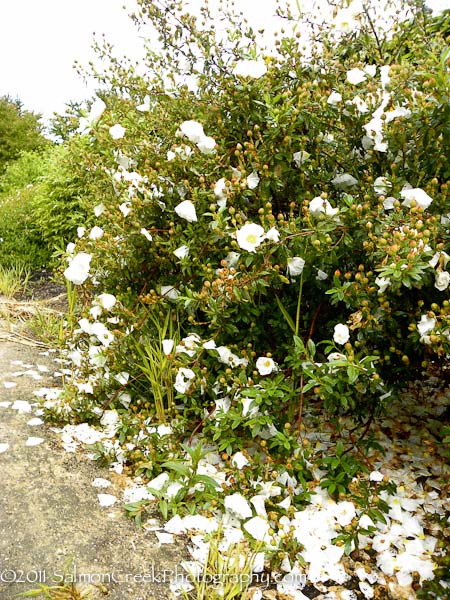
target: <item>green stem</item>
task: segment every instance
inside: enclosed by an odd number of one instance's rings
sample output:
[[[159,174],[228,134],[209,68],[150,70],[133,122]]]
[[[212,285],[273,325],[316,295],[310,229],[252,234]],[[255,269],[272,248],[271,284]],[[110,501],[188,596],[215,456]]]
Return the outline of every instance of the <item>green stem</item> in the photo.
[[[303,272],[300,277],[299,292],[298,297],[296,315],[295,330],[295,334],[298,338],[300,320],[301,308],[302,291],[303,285]]]

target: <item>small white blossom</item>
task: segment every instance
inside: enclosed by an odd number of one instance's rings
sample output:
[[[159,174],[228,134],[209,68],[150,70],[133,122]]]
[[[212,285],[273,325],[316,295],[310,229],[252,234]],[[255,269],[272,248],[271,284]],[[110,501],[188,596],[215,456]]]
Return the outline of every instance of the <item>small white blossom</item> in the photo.
[[[303,272],[305,261],[303,258],[296,256],[288,259],[287,264],[287,268],[288,272],[291,277],[295,277],[299,276]]]
[[[311,200],[309,204],[309,210],[312,215],[317,217],[322,213],[328,216],[333,216],[338,213],[338,209],[332,207],[328,200],[322,198],[322,197],[318,196]]]
[[[339,92],[333,91],[330,95],[327,100],[327,104],[331,105],[332,106],[336,106],[340,103],[342,102],[342,96]]]
[[[200,123],[193,120],[189,120],[183,122],[180,127],[180,131],[182,135],[186,136],[191,142],[196,143],[205,138],[205,134],[203,128],[203,127]]]
[[[88,278],[89,274],[90,264],[92,257],[92,255],[82,252],[77,254],[72,258],[70,260],[68,268],[64,272],[64,276],[70,281],[76,285],[81,285]]]
[[[255,252],[256,248],[261,244],[264,238],[264,229],[260,225],[249,223],[240,228],[236,233],[236,237],[238,245],[241,249],[246,250],[250,252]]]
[[[276,227],[272,227],[265,235],[264,238],[273,242],[278,243],[280,239],[280,234]]]
[[[390,278],[388,277],[378,277],[375,279],[375,283],[379,288],[378,293],[383,294],[389,286],[391,282]]]
[[[425,191],[419,188],[412,188],[408,189],[404,189],[399,193],[404,199],[402,205],[409,207],[411,206],[411,202],[415,201],[416,205],[420,207],[425,210],[429,207],[433,200]]]
[[[338,344],[343,345],[348,342],[350,335],[348,326],[344,324],[338,323],[334,328],[334,333],[333,337],[334,341]]]
[[[78,238],[82,238],[84,235],[86,231],[86,229],[87,228],[79,226],[81,227],[77,227],[77,236]]]
[[[260,179],[257,172],[253,171],[246,179],[247,187],[250,189],[255,189],[258,185],[260,181]]]
[[[208,136],[204,136],[202,139],[197,142],[197,146],[201,153],[206,155],[213,154],[216,152],[216,142],[213,137]]]
[[[366,80],[366,73],[362,70],[358,68],[352,68],[354,69],[349,70],[346,75],[347,81],[353,85],[357,85],[362,82]]]
[[[119,205],[119,208],[122,213],[124,217],[127,217],[130,212],[132,211],[131,204],[131,203],[127,201]]]
[[[354,177],[347,173],[343,173],[337,175],[331,182],[334,186],[340,189],[345,190],[349,189],[353,187],[358,184],[358,180],[354,178]]]
[[[264,376],[268,375],[277,370],[277,366],[273,359],[268,357],[259,357],[256,362],[256,367],[260,375]]]
[[[246,78],[247,77],[257,79],[263,76],[267,71],[267,67],[264,61],[260,60],[250,60],[244,59],[236,64],[233,70],[234,75]]]
[[[96,217],[98,217],[104,212],[105,208],[104,204],[102,203],[97,205],[96,205],[93,210]]]
[[[192,379],[196,378],[195,377],[195,373],[190,369],[181,367],[178,372],[176,376],[174,387],[178,392],[182,394],[186,393],[191,386]]]
[[[236,493],[225,497],[224,504],[226,512],[231,514],[239,519],[246,519],[252,517],[253,512],[247,500],[239,493]]]
[[[197,222],[197,217],[195,207],[191,200],[186,200],[178,204],[174,209],[178,216],[190,222]]]
[[[109,132],[111,136],[114,140],[117,140],[123,138],[124,134],[125,134],[126,130],[124,127],[119,124],[115,124],[114,126],[110,127]]]
[[[262,517],[256,516],[246,522],[243,526],[246,531],[255,539],[261,541],[268,541],[270,527],[268,521]]]
[[[163,339],[162,341],[162,345],[163,351],[166,356],[170,354],[172,352],[174,345],[174,340],[172,339]]]
[[[188,256],[189,254],[190,249],[189,248],[187,245],[183,245],[179,247],[172,253],[176,256],[176,257],[180,259],[180,260]]]
[[[450,273],[446,271],[442,271],[440,272],[436,272],[435,279],[435,288],[439,290],[440,291],[446,291],[450,283]]]
[[[245,466],[249,464],[249,461],[246,457],[242,452],[236,452],[232,457],[231,461],[233,465],[237,467],[240,470]]]
[[[177,289],[170,285],[162,285],[160,289],[160,291],[161,295],[171,300],[177,300],[178,296],[179,296],[179,292]]]
[[[417,328],[422,337],[423,336],[424,336],[434,329],[436,325],[436,319],[425,314],[426,315],[422,315],[420,320],[417,325]]]
[[[97,226],[94,226],[91,230],[89,234],[89,238],[93,240],[96,240],[101,238],[102,236],[103,238],[104,233],[103,229]]]
[[[299,168],[309,159],[310,155],[308,152],[304,151],[298,151],[293,154],[293,160],[297,168],[298,167]]]
[[[116,302],[116,298],[114,295],[107,293],[103,293],[98,296],[97,295],[96,301],[100,306],[106,310],[111,310],[114,306]]]
[[[374,182],[373,185],[374,190],[376,194],[381,195],[386,195],[392,187],[392,183],[385,177],[377,177]]]
[[[140,232],[148,241],[152,241],[153,240],[152,236],[149,231],[145,228],[141,228]]]

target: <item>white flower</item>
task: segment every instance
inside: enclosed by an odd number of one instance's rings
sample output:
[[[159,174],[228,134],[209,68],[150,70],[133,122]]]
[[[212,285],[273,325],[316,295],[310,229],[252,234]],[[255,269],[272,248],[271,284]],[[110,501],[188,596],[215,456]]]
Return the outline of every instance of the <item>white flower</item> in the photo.
[[[109,132],[112,138],[115,140],[121,139],[124,135],[126,131],[124,127],[119,124],[115,124],[114,126],[110,127]]]
[[[214,187],[214,195],[219,199],[217,200],[223,204],[219,207],[221,207],[226,205],[227,195],[226,193],[227,189],[225,182],[225,178],[220,178],[216,183]]]
[[[396,198],[392,197],[387,197],[383,202],[383,208],[386,210],[393,210],[395,207]]]
[[[187,137],[190,141],[194,143],[198,143],[202,139],[206,136],[205,135],[202,124],[196,121],[192,120],[188,120],[183,122],[180,126],[180,130],[181,134]]]
[[[82,238],[84,235],[86,231],[85,227],[80,227],[82,226],[78,227],[77,228],[77,236],[78,238]]]
[[[251,517],[253,513],[251,508],[247,500],[239,493],[236,493],[225,497],[224,502],[225,510],[230,513],[234,516],[240,519],[245,519]]]
[[[179,292],[177,289],[170,285],[162,285],[160,289],[160,291],[161,295],[171,300],[177,300],[178,296],[179,296]]]
[[[186,145],[182,145],[184,146],[179,146],[175,148],[174,147],[174,151],[171,150],[167,152],[167,160],[170,161],[174,160],[177,156],[182,160],[187,160],[189,157],[193,152],[192,148]]]
[[[149,95],[146,95],[142,104],[136,107],[137,110],[141,112],[147,112],[150,110],[151,106],[151,99]]]
[[[249,464],[249,460],[246,457],[242,452],[236,452],[233,456],[231,460],[232,464],[238,468],[240,470],[245,466]]]
[[[92,122],[94,122],[98,120],[101,116],[106,108],[106,104],[100,99],[96,99],[91,106],[88,118]]]
[[[104,233],[103,229],[97,226],[94,226],[91,230],[89,234],[89,238],[93,240],[96,240],[101,238],[104,234]]]
[[[162,345],[163,351],[166,356],[170,354],[172,352],[174,345],[174,340],[172,339],[163,339],[162,341]]]
[[[117,500],[118,499],[114,496],[110,494],[97,494],[100,506],[105,507],[109,507],[113,505],[114,505]]]
[[[390,80],[389,73],[390,69],[390,65],[382,65],[384,66],[380,66],[380,78],[382,87],[384,88],[389,84]]]
[[[245,225],[239,229],[236,233],[236,237],[239,247],[250,252],[255,252],[256,248],[261,244],[264,238],[264,230],[261,226],[256,224],[251,223]]]
[[[101,307],[102,307],[106,310],[111,310],[114,306],[116,302],[116,298],[114,295],[107,293],[103,293],[98,296],[97,296],[96,300]]]
[[[268,375],[277,370],[277,366],[273,359],[268,357],[259,357],[256,362],[256,367],[260,375],[265,376],[263,375]]]
[[[178,372],[176,376],[174,387],[178,392],[182,394],[186,393],[189,389],[191,385],[191,380],[195,378],[195,373],[190,369],[181,367]]]
[[[253,171],[246,179],[247,187],[250,189],[255,189],[258,185],[260,181],[260,179],[257,172]]]
[[[122,213],[125,216],[123,217],[127,217],[130,212],[132,211],[131,204],[131,203],[127,201],[119,205],[119,208]]]
[[[344,501],[336,504],[333,511],[334,516],[339,524],[344,527],[350,524],[356,515],[356,511],[355,507],[353,503],[349,501]]]
[[[288,272],[291,277],[296,277],[302,273],[305,265],[305,260],[300,257],[296,256],[291,258],[287,260],[287,268]]]
[[[334,328],[334,333],[333,338],[336,344],[344,345],[349,339],[350,335],[348,326],[344,324],[338,323]]]
[[[327,100],[327,104],[331,105],[332,106],[336,106],[340,103],[342,102],[342,96],[339,92],[333,91],[330,95]]]
[[[402,205],[409,207],[411,206],[411,202],[415,201],[416,205],[420,207],[425,210],[429,207],[433,200],[425,191],[419,188],[413,188],[409,189],[404,189],[399,193],[404,199]]]
[[[311,200],[309,204],[309,209],[310,213],[314,216],[319,216],[321,212],[329,216],[333,216],[338,213],[338,209],[332,207],[328,200],[322,198],[322,197],[318,196]]]
[[[423,336],[424,336],[434,329],[434,328],[436,324],[436,319],[427,315],[422,315],[420,320],[417,325],[417,328],[422,337]]]
[[[357,85],[362,82],[366,80],[366,73],[362,70],[358,68],[353,68],[347,72],[346,77],[348,82],[354,85]]]
[[[372,471],[369,476],[370,481],[379,482],[381,482],[382,481],[384,477],[382,473],[378,471],[374,470],[376,471]]]
[[[353,98],[353,100],[348,104],[353,104],[357,109],[360,114],[364,114],[368,112],[369,110],[368,106],[365,100],[364,100],[358,95]]]
[[[187,245],[183,245],[179,247],[172,253],[176,256],[176,257],[180,259],[180,260],[188,256],[189,254],[190,249],[189,248]]]
[[[191,200],[186,200],[178,204],[174,209],[178,216],[190,222],[197,222],[197,217],[195,207]]]
[[[328,362],[342,361],[346,361],[347,359],[346,355],[343,354],[339,352],[331,352],[327,357]]]
[[[277,227],[273,227],[265,234],[264,239],[266,239],[276,243],[280,241],[280,236],[279,231],[275,228]]]
[[[104,212],[105,208],[104,204],[102,203],[97,205],[96,205],[93,210],[96,217],[98,217]]]
[[[82,252],[77,254],[72,258],[70,260],[68,268],[64,272],[64,276],[70,281],[76,285],[81,285],[88,278],[89,274],[90,263],[92,258],[92,255]]]
[[[309,159],[310,155],[308,152],[304,151],[299,151],[293,154],[293,160],[296,166],[296,167],[300,168],[302,164],[306,162]]]
[[[331,182],[334,186],[340,189],[346,190],[351,188],[358,184],[358,180],[354,178],[354,177],[347,173],[343,173],[337,175]]]
[[[148,241],[152,241],[152,236],[149,231],[145,228],[141,228],[140,232]]]
[[[381,195],[386,195],[392,187],[392,183],[385,177],[377,177],[374,182],[373,185],[374,190],[376,194]]]
[[[236,64],[233,70],[233,74],[237,76],[244,77],[248,77],[252,78],[257,79],[264,75],[267,71],[267,67],[264,61],[260,60],[252,60],[244,59]]]
[[[103,346],[108,347],[113,340],[114,340],[114,336],[107,328],[103,323],[96,322],[91,325],[90,332],[91,334],[96,336],[97,338]]]
[[[379,288],[378,293],[383,294],[389,286],[391,282],[391,281],[389,277],[377,277],[375,280],[375,284],[380,287]]]
[[[197,142],[197,146],[201,153],[206,155],[213,154],[216,152],[216,143],[215,139],[209,136],[205,136]]]
[[[265,518],[257,516],[246,522],[243,526],[246,531],[255,539],[261,541],[268,541],[269,533],[269,524]]]
[[[319,269],[318,268],[316,279],[320,281],[324,281],[324,280],[328,279],[328,274],[325,272]]]
[[[442,271],[440,272],[436,272],[435,279],[435,288],[439,290],[440,291],[445,291],[448,287],[450,283],[450,273],[446,271]]]
[[[432,259],[430,259],[429,263],[434,269],[439,263],[444,269],[450,259],[450,256],[445,252],[441,251],[442,252],[437,252],[433,255]]]

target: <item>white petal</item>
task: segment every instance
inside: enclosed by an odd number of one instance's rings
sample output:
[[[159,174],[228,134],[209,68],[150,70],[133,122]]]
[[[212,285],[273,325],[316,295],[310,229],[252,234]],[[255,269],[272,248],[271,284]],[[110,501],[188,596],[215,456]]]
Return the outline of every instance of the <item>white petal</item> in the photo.
[[[109,507],[115,504],[117,500],[118,499],[114,496],[109,494],[97,494],[100,506],[105,507]]]

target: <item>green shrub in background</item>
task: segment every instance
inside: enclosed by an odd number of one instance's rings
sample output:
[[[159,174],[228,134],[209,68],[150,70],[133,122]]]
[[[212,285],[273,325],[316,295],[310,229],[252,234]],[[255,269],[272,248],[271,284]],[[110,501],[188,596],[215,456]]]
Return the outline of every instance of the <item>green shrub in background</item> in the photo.
[[[34,197],[46,170],[46,154],[39,152],[24,152],[18,159],[9,163],[4,173],[0,178],[0,264],[4,267],[12,267],[19,263],[31,269],[39,269],[49,262],[51,254],[45,245],[39,232],[35,225],[33,210]]]
[[[2,241],[0,247],[0,262],[4,265],[15,264],[16,260],[32,269],[38,269],[44,266],[51,267],[57,264],[57,256],[64,252],[68,242],[77,237],[77,228],[88,225],[94,218],[92,211],[92,198],[96,196],[92,189],[91,181],[96,183],[89,170],[80,170],[76,164],[80,150],[87,143],[83,137],[68,141],[66,145],[55,145],[44,153],[27,152],[22,154],[19,159],[10,163],[0,179],[0,237]]]

